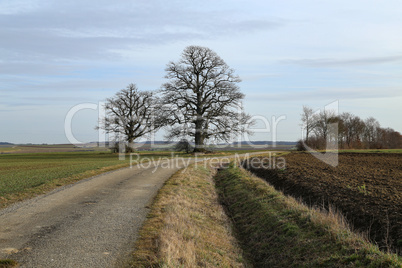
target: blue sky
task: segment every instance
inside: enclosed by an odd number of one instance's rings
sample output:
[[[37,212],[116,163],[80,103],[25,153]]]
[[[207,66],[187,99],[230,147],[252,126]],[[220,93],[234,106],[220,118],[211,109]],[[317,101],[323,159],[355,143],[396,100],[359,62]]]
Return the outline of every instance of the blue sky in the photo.
[[[318,109],[334,101],[339,101],[339,112],[352,112],[364,119],[371,116],[379,120],[382,127],[390,127],[402,133],[402,60],[402,3],[398,1],[343,0],[331,1],[306,0],[290,1],[125,1],[90,1],[0,0],[0,141],[19,143],[66,143],[64,122],[69,109],[84,102],[97,104],[133,82],[142,90],[158,90],[164,81],[164,68],[169,61],[176,61],[185,47],[191,45],[206,46],[217,52],[242,79],[241,89],[246,95],[244,106],[248,113],[264,117],[272,123],[272,116],[287,116],[277,126],[277,140],[294,141],[301,137],[300,116],[303,104]],[[78,140],[87,142],[97,140],[99,134],[93,129],[97,122],[98,111],[88,109],[79,112],[73,117],[72,126],[73,133]],[[271,140],[271,133],[261,133],[254,135],[253,140]],[[162,138],[163,131],[156,136]]]

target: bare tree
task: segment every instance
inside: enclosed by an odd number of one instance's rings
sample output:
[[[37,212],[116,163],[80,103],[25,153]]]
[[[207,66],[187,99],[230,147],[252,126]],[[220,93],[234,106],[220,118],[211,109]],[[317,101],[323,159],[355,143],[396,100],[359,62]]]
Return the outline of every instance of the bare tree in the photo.
[[[184,152],[188,153],[192,150],[192,146],[188,140],[187,139],[183,139],[179,141],[175,146],[175,151],[186,151]]]
[[[158,129],[162,126],[162,120],[157,116],[161,113],[154,111],[159,107],[156,105],[157,99],[152,92],[146,91],[139,91],[135,84],[129,84],[126,89],[123,89],[116,93],[114,97],[107,99],[105,105],[106,116],[102,120],[97,128],[102,129],[109,133],[113,134],[118,141],[123,140],[128,144],[128,150],[133,150],[133,145],[135,140],[152,132]]]
[[[379,148],[388,149],[401,149],[402,147],[402,135],[398,132],[391,128],[378,128],[377,131],[377,135],[376,148],[381,149]]]
[[[328,149],[330,143],[337,146],[338,140],[337,142],[338,136],[338,127],[337,129],[339,118],[336,114],[335,111],[329,110],[325,110],[320,112],[317,116],[316,123],[314,129],[315,136],[319,139],[321,144],[318,146],[324,148],[326,145]]]
[[[195,144],[194,151],[205,151],[204,144],[206,140],[211,139],[228,141],[234,136],[248,131],[246,127],[250,120],[250,116],[244,113],[241,105],[241,101],[244,97],[237,85],[241,80],[215,52],[208,48],[197,46],[189,46],[183,51],[181,59],[177,62],[170,62],[165,69],[167,73],[165,77],[170,81],[162,85],[163,103],[170,106],[167,111],[167,122],[171,127],[167,136],[169,139],[190,137],[194,138]]]
[[[303,106],[303,112],[301,115],[302,124],[302,128],[305,129],[305,140],[307,144],[309,140],[309,135],[313,130],[315,127],[317,123],[317,116],[315,116],[312,108],[305,106]]]
[[[366,145],[366,148],[374,148],[377,146],[375,145],[378,139],[378,135],[377,131],[380,127],[380,123],[374,118],[373,117],[369,117],[364,121],[365,125],[364,130],[364,141]]]
[[[359,144],[361,140],[361,137],[363,133],[365,125],[363,121],[359,117],[354,115],[350,113],[344,113],[340,116],[343,122],[343,129],[345,141],[349,149],[350,148],[355,148],[360,146]]]

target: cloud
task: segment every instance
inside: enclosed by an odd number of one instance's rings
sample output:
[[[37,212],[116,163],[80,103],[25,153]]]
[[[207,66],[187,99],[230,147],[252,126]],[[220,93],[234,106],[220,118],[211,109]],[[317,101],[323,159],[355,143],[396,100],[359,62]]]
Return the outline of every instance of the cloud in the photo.
[[[286,60],[282,60],[281,63],[290,64],[294,64],[306,66],[311,67],[341,67],[345,66],[368,65],[374,65],[381,64],[398,62],[402,62],[402,55],[394,55],[396,56],[378,57],[368,57],[364,58],[346,59],[339,59],[341,60],[335,59],[300,59]]]
[[[47,6],[32,4],[32,8],[26,9],[23,2],[17,0],[17,3],[7,2],[9,12],[0,13],[0,35],[2,39],[0,46],[0,55],[4,60],[13,61],[22,59],[26,61],[56,61],[61,59],[78,60],[97,60],[101,59],[112,60],[122,56],[113,52],[120,50],[131,50],[143,47],[156,46],[179,41],[188,41],[198,39],[213,39],[259,31],[269,30],[281,26],[282,22],[271,21],[267,19],[241,19],[233,17],[233,13],[225,12],[224,6],[221,10],[199,9],[186,9],[182,2],[178,1],[169,4],[159,1],[149,3],[136,1],[132,3],[123,1],[111,4],[106,1],[96,2],[96,8],[91,4],[75,1],[69,3],[57,2]]]

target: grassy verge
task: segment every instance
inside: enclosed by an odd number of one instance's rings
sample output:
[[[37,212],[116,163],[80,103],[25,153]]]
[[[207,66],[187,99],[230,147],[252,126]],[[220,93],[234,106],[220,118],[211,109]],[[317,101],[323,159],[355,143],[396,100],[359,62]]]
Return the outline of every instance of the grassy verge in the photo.
[[[225,215],[223,208],[220,206],[212,178],[215,171],[199,164],[190,166],[183,173],[179,171],[166,182],[157,195],[147,219],[140,232],[140,237],[136,243],[136,249],[131,263],[132,267],[243,267],[243,261],[241,252],[231,234],[229,220]]]
[[[237,167],[232,167],[219,173],[215,178],[220,197],[234,223],[236,232],[245,252],[245,256],[257,267],[402,267],[402,259],[395,255],[383,253],[376,247],[358,235],[350,231],[341,216],[335,212],[324,213],[306,207],[292,198],[286,197],[262,180]]]

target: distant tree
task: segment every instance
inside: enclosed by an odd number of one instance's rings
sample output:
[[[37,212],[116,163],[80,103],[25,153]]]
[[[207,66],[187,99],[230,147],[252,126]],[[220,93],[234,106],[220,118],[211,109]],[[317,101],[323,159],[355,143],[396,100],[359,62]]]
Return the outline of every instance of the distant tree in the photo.
[[[365,146],[366,144],[366,148],[375,148],[378,140],[378,131],[376,131],[380,128],[380,124],[375,118],[371,117],[368,117],[364,122],[365,126],[364,127],[363,135]]]
[[[343,128],[342,130],[344,133],[343,137],[344,135],[345,142],[348,148],[353,148],[358,146],[361,140],[360,136],[361,137],[364,131],[365,125],[363,121],[357,116],[354,115],[350,113],[343,113],[340,117],[342,121]]]
[[[305,106],[303,106],[303,112],[301,115],[302,127],[305,131],[305,140],[307,144],[309,141],[309,136],[310,134],[314,129],[317,123],[317,116],[315,116],[312,108]]]
[[[393,149],[402,149],[402,137],[401,133],[398,132],[392,129],[391,130],[388,140],[389,140],[389,147]]]
[[[126,143],[128,151],[133,151],[133,145],[135,140],[148,134],[158,129],[163,125],[163,121],[158,110],[157,99],[152,92],[146,91],[139,91],[135,84],[129,84],[126,89],[123,89],[116,93],[114,97],[107,99],[105,105],[106,116],[102,120],[97,128],[102,129],[116,137],[114,138],[118,141],[122,140]]]
[[[402,137],[401,133],[398,132],[391,128],[378,128],[377,131],[377,135],[376,147],[374,148],[381,149],[401,149],[402,147]]]
[[[186,151],[184,152],[188,153],[193,149],[191,144],[190,143],[187,139],[181,139],[175,146],[175,151]]]
[[[316,122],[315,124],[314,131],[316,136],[319,140],[320,145],[318,146],[321,148],[325,148],[328,143],[332,143],[337,145],[338,141],[337,142],[338,134],[337,123],[339,119],[336,115],[334,111],[328,110],[324,110],[326,111],[321,111],[317,116]]]
[[[306,144],[307,143],[306,140],[303,140],[301,139],[297,141],[296,146],[295,146],[297,151],[307,151]],[[310,144],[309,145],[310,147]]]
[[[205,151],[204,144],[209,139],[229,141],[234,135],[248,132],[246,127],[250,120],[250,116],[244,113],[241,105],[241,101],[244,97],[237,85],[240,81],[240,79],[217,54],[210,49],[205,47],[195,46],[189,46],[183,51],[181,59],[177,62],[171,62],[167,65],[165,78],[170,79],[168,82],[162,85],[163,103],[170,106],[165,112],[167,116],[167,124],[171,126],[167,138],[170,139],[186,136],[194,138],[195,147],[193,151]]]

